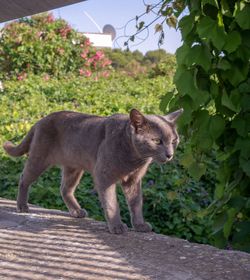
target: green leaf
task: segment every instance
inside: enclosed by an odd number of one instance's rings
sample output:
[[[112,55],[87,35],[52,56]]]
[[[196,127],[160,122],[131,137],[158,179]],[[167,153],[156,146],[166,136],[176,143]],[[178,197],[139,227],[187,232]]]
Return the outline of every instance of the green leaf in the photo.
[[[194,104],[190,96],[186,95],[182,97],[178,100],[178,106],[183,108],[184,110],[184,111],[181,117],[178,121],[178,125],[180,128],[186,125],[191,123],[192,119],[192,114],[194,106]]]
[[[215,6],[217,8],[219,8],[217,0],[202,0],[202,6],[206,6],[204,5],[209,4]]]
[[[238,23],[241,28],[245,30],[250,29],[250,4],[246,3],[245,4],[242,0],[240,3],[236,3],[235,15],[235,19],[237,23]]]
[[[199,132],[199,133],[196,140],[196,144],[199,149],[200,150],[206,152],[212,151],[211,150],[211,149],[213,145],[213,139],[207,131],[201,131],[203,132]]]
[[[240,32],[234,31],[233,30],[230,34],[229,32],[226,38],[226,43],[224,47],[222,48],[225,50],[230,53],[234,52],[240,45],[241,43],[241,37],[239,33]]]
[[[226,239],[228,239],[230,235],[232,227],[234,222],[235,216],[237,212],[237,210],[233,208],[230,208],[227,212],[227,219],[223,227],[223,232]]]
[[[209,41],[212,41],[213,45],[219,50],[221,50],[225,44],[226,42],[226,37],[225,32],[223,27],[219,26],[217,21],[214,20],[209,17],[203,17],[200,21],[197,27],[197,31],[201,39]]]
[[[228,95],[224,89],[221,100],[223,106],[224,106],[235,112],[239,112],[240,110],[239,104],[235,104],[233,103],[231,98]]]
[[[247,124],[246,120],[242,119],[243,118],[238,118],[236,117],[232,122],[232,123],[231,127],[236,129],[237,132],[240,136],[245,137],[246,137],[248,132],[247,129]]]
[[[211,55],[208,48],[204,45],[194,45],[190,50],[187,57],[186,62],[188,66],[195,65],[199,65],[206,71],[208,71],[211,66]]]
[[[185,41],[185,39],[190,33],[194,26],[195,18],[194,13],[190,13],[189,15],[182,17],[178,24],[179,29],[180,28],[183,40],[184,39]]]
[[[206,170],[206,165],[203,163],[198,163],[194,162],[189,166],[188,170],[189,174],[195,179],[198,180],[202,177],[201,176],[205,174]]]
[[[162,97],[160,103],[160,105],[159,106],[161,111],[165,113],[168,109],[169,104],[171,99],[172,99],[174,95],[174,91],[170,91],[172,92],[169,92]]]
[[[179,65],[184,64],[186,64],[186,59],[188,56],[191,48],[186,44],[184,43],[182,46],[177,49],[176,54],[176,58],[177,62]]]
[[[217,83],[213,80],[211,80],[210,83],[210,92],[214,99],[215,98],[218,96],[219,92],[219,87]]]
[[[221,229],[220,231],[216,231],[216,233],[213,233],[212,237],[213,239],[214,246],[219,247],[217,248],[222,248],[222,249],[226,247],[227,243],[227,239],[224,236],[223,230]]]
[[[213,139],[217,139],[224,131],[225,127],[225,121],[221,116],[217,115],[213,116],[211,116],[210,119],[209,128],[209,132]]]
[[[232,17],[232,14],[230,10],[228,5],[227,0],[222,0],[220,1],[221,7],[221,11],[224,16]]]
[[[244,158],[248,159],[250,156],[250,141],[249,137],[250,139],[249,135],[247,138],[244,138],[238,137],[236,141],[235,146],[234,145],[235,150],[239,150],[240,151],[240,155],[243,159]]]
[[[184,153],[180,160],[180,164],[184,166],[186,168],[187,168],[191,165],[195,163],[195,158],[194,160],[193,151],[192,153],[191,149],[187,149]]]
[[[222,212],[222,213],[218,215],[214,221],[213,230],[213,234],[215,234],[222,230],[225,223],[227,219],[227,215],[226,212]]]
[[[191,71],[187,70],[183,70],[185,71],[181,71],[179,75],[176,77],[175,75],[175,81],[177,88],[177,90],[182,94],[180,95],[189,94],[190,92],[190,97],[193,98],[192,93],[192,92],[196,90],[194,86],[194,79]]]
[[[217,68],[224,70],[228,70],[231,69],[232,66],[231,65],[227,59],[225,58],[221,58],[218,63],[217,66]]]
[[[196,127],[197,131],[199,131],[204,128],[205,128],[206,132],[207,130],[210,119],[209,112],[206,110],[198,110],[200,111],[195,112],[194,119],[194,125],[193,125],[195,129]]]
[[[232,64],[232,68],[230,70],[226,71],[225,76],[228,80],[233,86],[236,86],[242,82],[247,78],[248,74],[248,70],[249,68],[248,63],[244,63],[235,61],[235,62],[236,63]]]
[[[170,201],[172,201],[176,199],[177,197],[177,193],[174,191],[168,191],[167,194],[167,199]]]
[[[236,224],[236,230],[233,236],[233,240],[234,242],[238,242],[241,243],[245,241],[243,240],[249,239],[250,227],[250,221],[244,221]]]
[[[224,187],[225,185],[221,183],[219,183],[218,185],[217,183],[214,193],[214,198],[217,199],[221,199],[223,197],[224,193]]]
[[[245,157],[240,157],[240,166],[242,169],[247,175],[248,176],[250,176],[250,157],[249,159],[243,158]]]

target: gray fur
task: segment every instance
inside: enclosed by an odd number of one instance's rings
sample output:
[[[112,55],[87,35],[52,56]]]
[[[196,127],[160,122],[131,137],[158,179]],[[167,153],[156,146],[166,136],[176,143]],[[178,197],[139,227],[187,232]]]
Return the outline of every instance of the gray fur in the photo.
[[[81,208],[74,196],[74,192],[85,170],[91,173],[103,208],[110,232],[118,234],[127,231],[127,226],[121,222],[119,207],[116,196],[116,183],[120,181],[131,213],[131,221],[135,230],[144,232],[151,231],[151,226],[144,221],[142,210],[142,199],[141,180],[152,162],[164,163],[171,160],[180,139],[176,130],[175,121],[183,111],[181,109],[164,117],[153,115],[145,116],[135,109],[131,109],[130,116],[119,114],[108,117],[102,117],[67,111],[53,113],[37,122],[19,145],[15,146],[10,142],[4,143],[4,149],[12,156],[20,156],[28,152],[28,157],[19,184],[19,189],[17,201],[17,211],[22,212],[28,212],[28,188],[50,166],[59,165],[62,169],[61,193],[71,215],[75,217],[83,217],[87,215],[86,211]]]

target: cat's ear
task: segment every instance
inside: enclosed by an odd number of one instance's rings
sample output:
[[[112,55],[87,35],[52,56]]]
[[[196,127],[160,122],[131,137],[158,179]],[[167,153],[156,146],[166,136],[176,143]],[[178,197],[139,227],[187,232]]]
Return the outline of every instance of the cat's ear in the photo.
[[[164,116],[165,119],[170,122],[174,122],[172,123],[176,122],[176,121],[180,116],[183,112],[185,110],[182,108],[178,110],[168,114],[169,115]]]
[[[132,109],[130,112],[130,119],[131,125],[136,129],[134,130],[138,133],[145,131],[146,128],[148,127],[146,117],[145,119],[144,115],[137,110],[136,109]]]

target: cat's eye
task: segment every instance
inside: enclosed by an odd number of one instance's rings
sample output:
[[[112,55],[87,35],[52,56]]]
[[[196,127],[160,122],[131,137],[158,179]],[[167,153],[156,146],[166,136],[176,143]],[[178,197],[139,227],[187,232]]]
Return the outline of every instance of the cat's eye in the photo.
[[[157,138],[153,139],[152,139],[155,144],[157,145],[161,145],[163,143],[161,139]]]

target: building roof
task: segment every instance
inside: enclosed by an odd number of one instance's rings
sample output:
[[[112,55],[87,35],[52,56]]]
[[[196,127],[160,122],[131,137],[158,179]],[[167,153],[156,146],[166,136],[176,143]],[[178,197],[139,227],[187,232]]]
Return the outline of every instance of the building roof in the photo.
[[[31,15],[38,13],[47,11],[68,5],[74,4],[79,2],[86,1],[84,0],[0,0],[0,22],[3,22],[23,17]]]

